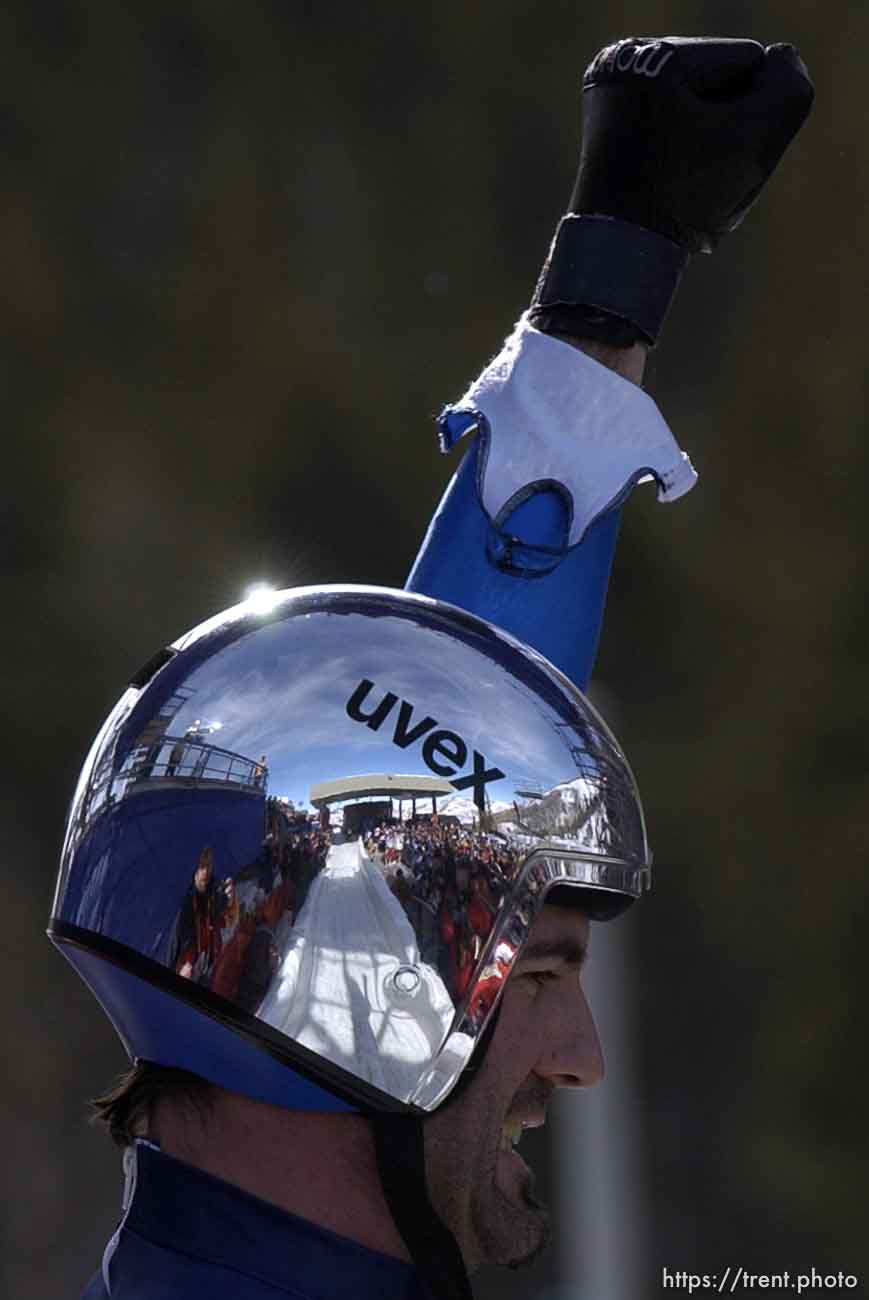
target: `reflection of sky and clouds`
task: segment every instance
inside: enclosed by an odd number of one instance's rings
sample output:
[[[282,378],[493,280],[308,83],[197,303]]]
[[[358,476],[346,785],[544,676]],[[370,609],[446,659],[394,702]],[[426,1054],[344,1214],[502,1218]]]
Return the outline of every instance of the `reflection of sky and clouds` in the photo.
[[[460,781],[460,790],[438,798],[438,810],[469,824],[480,818],[480,796],[503,833],[550,837],[581,850],[633,858],[644,855],[644,837],[630,777],[595,714],[573,706],[546,670],[500,646],[493,632],[491,655],[479,634],[465,642],[420,602],[411,619],[390,614],[385,592],[367,608],[299,610],[296,601],[288,603],[287,617],[262,622],[236,610],[226,624],[214,620],[213,633],[229,632],[230,640],[176,682],[175,707],[153,733],[167,738],[158,753],[147,739],[132,756],[130,793],[139,793],[148,778],[260,785],[256,765],[265,754],[268,793],[306,808],[313,784],[369,775],[440,777]],[[447,738],[445,751],[428,752],[429,759],[448,768],[439,772],[426,763],[425,744],[438,731],[452,732],[466,745],[467,758],[451,773],[449,751],[462,748]],[[376,730],[365,724],[390,692],[397,699]],[[374,683],[356,705],[364,721],[347,715],[347,704],[364,680]],[[405,745],[396,744],[396,724],[412,735],[427,718],[435,720]],[[192,736],[198,723],[202,742],[176,754],[177,741]],[[227,771],[217,749],[247,760]],[[149,718],[137,719],[137,735],[146,735]],[[580,802],[566,787],[588,790]],[[507,775],[483,780],[493,768]],[[104,803],[95,800],[90,811],[99,813]],[[123,798],[125,785],[112,791]],[[417,811],[429,811],[427,799]]]
[[[403,750],[392,742],[399,705],[395,705],[377,731],[347,717],[346,703],[363,677],[375,682],[362,708],[368,715],[388,690],[414,706],[410,727],[431,715],[440,727],[457,732],[467,742],[470,756],[460,772],[470,772],[474,747],[508,774],[507,779],[490,782],[485,789],[493,800],[511,800],[514,786],[530,780],[547,787],[572,777],[577,765],[548,708],[497,664],[440,631],[404,619],[347,614],[314,613],[302,618],[264,625],[216,654],[186,681],[193,693],[175,717],[170,731],[179,736],[198,719],[223,724],[215,739],[221,746],[253,759],[267,754],[270,793],[307,803],[312,782],[374,772],[426,771],[420,748],[435,726]]]

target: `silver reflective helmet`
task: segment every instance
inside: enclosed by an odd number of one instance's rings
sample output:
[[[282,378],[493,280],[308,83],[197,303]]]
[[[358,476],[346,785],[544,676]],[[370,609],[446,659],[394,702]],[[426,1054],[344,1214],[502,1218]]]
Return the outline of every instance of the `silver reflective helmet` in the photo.
[[[649,886],[649,855],[637,787],[617,742],[589,702],[546,660],[497,628],[442,602],[398,591],[365,587],[319,587],[262,595],[206,621],[147,664],[113,709],[91,749],[72,802],[49,934],[102,1001],[132,1057],[189,1069],[220,1085],[280,1104],[320,1109],[432,1111],[445,1099],[467,1066],[547,893],[569,887],[592,919],[613,916]]]

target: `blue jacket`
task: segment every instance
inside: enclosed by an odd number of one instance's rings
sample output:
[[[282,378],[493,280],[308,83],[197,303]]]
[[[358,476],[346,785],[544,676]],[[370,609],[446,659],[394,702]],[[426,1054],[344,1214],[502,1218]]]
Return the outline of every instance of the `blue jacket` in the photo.
[[[425,1300],[426,1295],[411,1265],[368,1249],[286,1212],[221,1180],[170,1157],[149,1143],[139,1142],[125,1156],[127,1179],[124,1216],[105,1253],[102,1269],[90,1281],[81,1300],[225,1300],[379,1300]]]

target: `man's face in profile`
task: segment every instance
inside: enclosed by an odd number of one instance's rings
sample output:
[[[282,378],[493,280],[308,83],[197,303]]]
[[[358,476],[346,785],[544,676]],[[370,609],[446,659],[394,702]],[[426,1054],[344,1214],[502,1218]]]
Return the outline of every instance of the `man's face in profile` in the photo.
[[[497,1026],[477,1075],[458,1096],[425,1122],[426,1162],[432,1202],[457,1239],[469,1270],[484,1262],[513,1265],[533,1259],[548,1242],[549,1212],[534,1196],[534,1175],[512,1146],[524,1128],[543,1125],[550,1096],[557,1087],[591,1087],[603,1076],[602,1054],[594,1021],[580,985],[580,968],[588,943],[588,920],[582,912],[564,906],[544,905],[504,991]]]

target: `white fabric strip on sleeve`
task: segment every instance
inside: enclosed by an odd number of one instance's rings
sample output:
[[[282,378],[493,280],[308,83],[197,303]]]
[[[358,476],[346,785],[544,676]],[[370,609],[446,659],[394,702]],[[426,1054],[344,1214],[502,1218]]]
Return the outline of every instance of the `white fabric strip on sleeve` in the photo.
[[[488,442],[482,474],[482,500],[491,519],[521,490],[544,479],[562,483],[573,499],[573,515],[569,544],[577,543],[597,517],[624,496],[632,485],[648,474],[657,481],[659,501],[670,502],[690,491],[698,478],[687,455],[679,447],[654,401],[640,388],[571,346],[536,330],[523,315],[499,353],[457,403],[447,408],[445,417],[483,414],[488,426]]]

